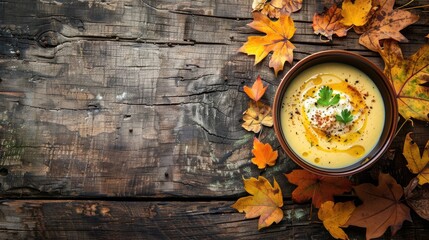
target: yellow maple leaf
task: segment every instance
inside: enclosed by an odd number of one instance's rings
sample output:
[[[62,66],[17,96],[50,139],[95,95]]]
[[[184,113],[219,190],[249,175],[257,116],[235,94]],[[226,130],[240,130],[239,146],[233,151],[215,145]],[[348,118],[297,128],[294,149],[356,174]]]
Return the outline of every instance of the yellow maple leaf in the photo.
[[[254,139],[252,152],[255,157],[251,159],[252,163],[253,163],[258,166],[259,169],[263,169],[267,166],[265,165],[273,166],[275,165],[278,155],[278,151],[273,151],[273,149],[269,143],[262,143],[259,139],[255,137]]]
[[[391,81],[394,87],[398,104],[399,112],[405,119],[412,118],[424,121],[429,121],[429,88],[427,85],[429,82],[429,43],[427,43],[420,48],[417,52],[408,58],[403,57],[401,49],[396,41],[390,40],[386,40],[384,43],[384,49],[379,51],[379,52],[383,59],[385,64],[384,72]]]
[[[322,203],[320,208],[318,212],[318,218],[323,221],[324,226],[335,239],[348,239],[347,234],[340,227],[346,224],[352,213],[356,207],[352,201],[335,203],[332,201],[327,201]]]
[[[265,126],[272,127],[273,125],[273,121],[271,107],[262,103],[258,101],[259,102],[250,101],[249,103],[249,107],[243,114],[243,118],[244,122],[241,126],[248,131],[253,131],[254,133],[258,133],[261,129],[263,124]]]
[[[255,55],[255,64],[259,63],[263,59],[271,52],[273,52],[269,63],[270,67],[274,68],[275,74],[282,70],[286,61],[292,64],[293,58],[293,50],[295,47],[290,41],[296,30],[292,18],[285,14],[281,14],[277,21],[273,21],[266,16],[258,12],[254,12],[253,17],[254,21],[247,25],[258,31],[263,32],[267,35],[263,36],[250,36],[247,41],[238,51],[251,55]]]
[[[281,190],[278,184],[274,178],[274,185],[273,187],[266,178],[259,176],[258,179],[254,178],[244,179],[244,183],[245,189],[251,196],[243,197],[238,200],[231,206],[240,212],[246,212],[245,218],[255,218],[259,217],[258,228],[259,229],[270,226],[273,222],[278,223],[282,220],[283,216],[283,212],[281,208],[283,205],[283,198]]]
[[[349,26],[362,26],[366,24],[368,20],[368,16],[370,11],[372,7],[372,0],[356,0],[353,2],[350,0],[345,0],[342,4],[342,8],[341,15],[344,17],[341,21],[344,25]]]
[[[419,174],[417,176],[420,185],[422,185],[429,182],[429,165],[428,167],[429,159],[429,139],[427,142],[422,155],[420,157],[420,151],[418,146],[411,137],[411,132],[406,135],[406,137],[403,148],[403,154],[406,159],[408,164],[407,166],[410,171],[415,174]]]

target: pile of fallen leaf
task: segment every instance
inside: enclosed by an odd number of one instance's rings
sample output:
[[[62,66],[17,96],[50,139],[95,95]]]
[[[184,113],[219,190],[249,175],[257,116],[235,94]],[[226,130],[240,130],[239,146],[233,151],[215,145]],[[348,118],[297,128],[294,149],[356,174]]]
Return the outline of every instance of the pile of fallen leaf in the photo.
[[[287,181],[298,186],[292,193],[292,201],[302,203],[311,200],[313,206],[318,209],[318,217],[333,237],[339,239],[349,239],[343,229],[351,225],[366,228],[366,239],[381,237],[389,227],[393,236],[400,228],[405,220],[411,221],[410,207],[422,218],[429,220],[427,208],[429,201],[429,139],[421,155],[419,146],[412,139],[412,133],[408,133],[404,141],[403,154],[408,164],[408,168],[415,176],[405,188],[398,184],[394,178],[388,174],[380,173],[377,186],[367,183],[354,186],[347,177],[327,177],[319,176],[302,169],[295,170],[285,175]],[[408,58],[403,57],[399,43],[408,41],[399,31],[418,20],[418,16],[402,8],[394,8],[395,0],[344,0],[340,5],[334,4],[326,9],[324,13],[314,14],[312,26],[315,34],[321,35],[321,41],[333,41],[333,34],[344,38],[352,28],[359,36],[359,43],[369,49],[379,53],[385,64],[384,72],[394,87],[400,115],[405,119],[404,123],[411,120],[429,121],[429,43],[424,44],[418,51]],[[300,10],[303,4],[302,0],[253,0],[253,22],[247,25],[267,35],[261,36],[250,36],[239,51],[255,56],[255,65],[270,54],[269,66],[273,68],[276,75],[282,70],[286,61],[292,64],[294,46],[291,41],[296,29],[291,14]],[[256,178],[244,179],[244,188],[251,196],[241,198],[231,207],[246,213],[245,218],[259,218],[258,229],[270,226],[273,222],[278,223],[283,219],[283,198],[281,188],[274,178],[274,186],[263,175]],[[264,86],[259,75],[251,87],[244,86],[244,91],[250,98],[249,107],[243,114],[243,129],[259,134],[263,126],[271,127],[273,123],[271,107],[260,101],[268,86]],[[251,162],[261,169],[275,165],[278,156],[269,143],[262,143],[258,137],[254,137]],[[343,202],[334,202],[334,196],[351,192],[362,201],[357,207],[353,201]]]

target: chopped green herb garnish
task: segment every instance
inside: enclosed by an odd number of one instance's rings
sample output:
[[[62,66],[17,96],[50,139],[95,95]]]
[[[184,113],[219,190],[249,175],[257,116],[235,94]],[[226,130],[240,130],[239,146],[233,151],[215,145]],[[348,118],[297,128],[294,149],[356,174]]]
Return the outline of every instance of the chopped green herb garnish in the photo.
[[[352,121],[353,120],[353,116],[349,110],[347,109],[345,109],[341,111],[341,115],[337,115],[335,116],[337,121],[341,122],[345,124]]]
[[[330,87],[324,86],[319,90],[318,96],[319,95],[320,98],[317,100],[317,104],[321,106],[332,106],[338,104],[340,100],[340,96],[341,95],[337,94],[333,96],[333,91]]]

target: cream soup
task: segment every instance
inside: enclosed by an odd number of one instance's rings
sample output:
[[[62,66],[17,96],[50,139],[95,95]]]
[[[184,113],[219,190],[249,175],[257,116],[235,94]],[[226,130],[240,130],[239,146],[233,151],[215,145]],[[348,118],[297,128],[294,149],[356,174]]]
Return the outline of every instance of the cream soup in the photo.
[[[379,140],[383,130],[385,109],[381,95],[376,86],[366,74],[352,66],[339,63],[324,63],[312,67],[304,71],[291,81],[282,100],[281,120],[282,130],[289,145],[293,152],[311,165],[322,168],[338,169],[343,168],[364,160],[366,155],[373,149]],[[324,99],[328,99],[328,105],[320,103]]]

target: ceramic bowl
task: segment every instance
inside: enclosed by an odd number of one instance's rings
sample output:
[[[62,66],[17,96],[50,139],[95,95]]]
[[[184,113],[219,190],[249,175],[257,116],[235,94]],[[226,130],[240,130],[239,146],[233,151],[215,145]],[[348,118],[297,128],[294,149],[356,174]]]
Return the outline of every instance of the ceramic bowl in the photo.
[[[294,65],[285,75],[276,91],[273,107],[273,114],[275,134],[283,149],[290,158],[301,167],[316,174],[326,176],[344,176],[351,175],[366,169],[375,163],[386,151],[393,140],[397,126],[398,116],[397,104],[394,91],[389,81],[382,71],[374,64],[363,56],[343,50],[329,50],[313,54],[303,59]],[[323,63],[340,63],[352,66],[358,69],[367,75],[372,81],[378,89],[384,103],[384,122],[382,131],[378,141],[374,140],[375,146],[359,160],[350,165],[338,168],[322,167],[305,160],[302,156],[293,150],[287,137],[284,132],[284,126],[282,126],[282,106],[285,93],[288,88],[297,76],[313,66]],[[342,159],[332,159],[332,161],[340,160]],[[289,135],[289,140],[293,137]],[[297,134],[306,134],[302,132]]]

